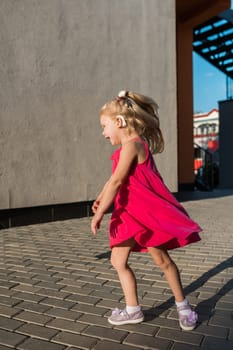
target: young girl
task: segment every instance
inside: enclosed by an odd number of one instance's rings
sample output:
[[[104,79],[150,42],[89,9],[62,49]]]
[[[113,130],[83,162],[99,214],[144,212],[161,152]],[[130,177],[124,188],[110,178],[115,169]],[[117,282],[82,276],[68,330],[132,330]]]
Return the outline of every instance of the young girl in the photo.
[[[162,152],[164,143],[159,124],[157,104],[150,98],[133,92],[121,91],[115,99],[107,103],[102,107],[100,115],[100,122],[103,129],[103,136],[110,141],[113,146],[120,145],[111,157],[113,161],[112,174],[94,203],[92,209],[94,213],[91,224],[92,233],[96,234],[105,213],[114,201],[114,206],[109,227],[110,246],[112,250],[111,255],[111,264],[117,271],[125,298],[126,306],[124,310],[114,309],[108,320],[113,325],[131,324],[140,323],[145,319],[138,301],[137,288],[135,276],[128,263],[129,256],[132,251],[149,252],[155,263],[164,273],[174,295],[178,313],[180,326],[184,330],[191,330],[195,328],[197,320],[197,314],[193,311],[184,295],[179,273],[177,267],[166,250],[177,248],[200,240],[198,233],[201,229],[188,215],[185,210],[169,191],[163,182],[154,162],[152,154]]]

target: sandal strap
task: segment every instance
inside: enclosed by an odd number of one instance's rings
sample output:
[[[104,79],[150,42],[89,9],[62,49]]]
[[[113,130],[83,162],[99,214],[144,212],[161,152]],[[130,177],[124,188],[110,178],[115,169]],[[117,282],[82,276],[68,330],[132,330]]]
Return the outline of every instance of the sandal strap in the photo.
[[[181,311],[188,310],[192,311],[191,307],[188,303],[187,305],[177,307],[177,311],[180,312]]]

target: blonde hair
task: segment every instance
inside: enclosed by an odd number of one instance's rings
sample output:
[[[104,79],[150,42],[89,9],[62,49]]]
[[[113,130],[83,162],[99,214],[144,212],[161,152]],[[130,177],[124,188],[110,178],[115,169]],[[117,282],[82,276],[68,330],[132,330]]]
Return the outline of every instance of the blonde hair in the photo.
[[[152,153],[161,153],[164,149],[164,141],[160,126],[158,114],[158,106],[156,102],[151,98],[134,92],[128,91],[120,91],[117,97],[113,100],[107,103],[101,108],[100,115],[107,114],[111,117],[115,118],[119,115],[123,116],[126,122],[126,126],[131,134],[132,130],[134,130],[138,133],[139,136],[145,140],[148,144]]]

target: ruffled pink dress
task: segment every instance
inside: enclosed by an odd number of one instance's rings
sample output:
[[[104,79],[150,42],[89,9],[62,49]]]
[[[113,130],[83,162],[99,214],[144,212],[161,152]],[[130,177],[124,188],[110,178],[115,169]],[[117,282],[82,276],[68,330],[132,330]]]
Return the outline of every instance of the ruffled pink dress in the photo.
[[[142,163],[137,163],[133,164],[126,182],[121,186],[114,200],[114,209],[110,221],[109,228],[110,246],[111,248],[131,238],[136,242],[133,250],[142,252],[147,251],[147,247],[156,247],[161,246],[166,250],[178,248],[200,240],[199,232],[202,230],[198,224],[191,219],[186,211],[170,192],[164,183],[158,171],[147,143],[141,140],[136,141],[143,142],[146,152],[146,160]],[[113,154],[111,158],[113,160],[112,173],[115,170],[119,160],[121,149],[120,147]]]

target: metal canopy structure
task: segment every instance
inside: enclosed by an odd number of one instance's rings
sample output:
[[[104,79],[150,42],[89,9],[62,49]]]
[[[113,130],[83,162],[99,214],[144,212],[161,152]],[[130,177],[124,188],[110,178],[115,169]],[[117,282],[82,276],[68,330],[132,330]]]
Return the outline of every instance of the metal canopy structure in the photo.
[[[232,87],[233,79],[233,10],[229,9],[221,13],[217,16],[212,18],[206,22],[194,28],[193,46],[193,50],[214,66],[224,73],[227,77],[227,98],[233,98],[233,91]]]

